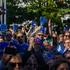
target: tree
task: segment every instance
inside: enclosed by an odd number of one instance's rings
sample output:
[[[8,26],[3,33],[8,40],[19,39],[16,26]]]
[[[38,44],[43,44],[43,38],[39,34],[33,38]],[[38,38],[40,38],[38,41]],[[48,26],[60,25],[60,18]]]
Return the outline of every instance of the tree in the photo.
[[[60,19],[61,15],[62,17],[65,12],[69,12],[70,10],[69,8],[65,8],[59,7],[59,4],[60,2],[65,3],[61,1],[57,4],[56,1],[58,0],[23,0],[23,2],[20,2],[20,0],[7,0],[7,17],[8,23],[13,23],[13,21],[19,23],[21,23],[25,20],[36,20],[38,24],[40,23],[39,20],[40,16],[45,16],[48,20],[51,19],[52,23],[54,23],[58,25],[58,24],[61,25],[62,25],[62,24]],[[26,5],[26,7],[19,7],[18,5],[24,2]]]
[[[30,13],[31,12],[35,14],[30,16],[34,16],[35,19],[35,16],[37,20],[38,18],[38,22],[40,17],[40,16],[45,15],[43,16],[47,17],[47,19],[51,19],[54,17],[52,16],[56,16],[54,18],[55,18],[59,11],[60,10],[55,8],[57,8],[56,5],[55,3],[54,5],[54,1],[50,0],[35,0],[31,1],[31,0],[29,1],[29,5],[27,7],[27,11]]]
[[[12,24],[13,22],[17,23],[21,23],[25,20],[27,16],[26,17],[27,11],[26,13],[27,9],[25,7],[23,8],[24,7],[19,7],[20,2],[21,4],[20,0],[7,0],[7,22],[8,24]]]
[[[70,9],[68,8],[62,8],[60,5],[60,8],[58,4],[62,3],[63,4],[65,3],[63,2],[65,1],[61,0],[60,1],[57,5],[56,1],[58,0],[29,0],[27,4],[27,9],[28,13],[32,13],[34,14],[29,16],[34,18],[32,19],[35,19],[36,18],[38,22],[40,17],[40,16],[44,15],[48,20],[51,19],[53,23],[57,24],[58,25],[62,25],[61,19],[61,15],[62,17],[64,13],[70,11]]]

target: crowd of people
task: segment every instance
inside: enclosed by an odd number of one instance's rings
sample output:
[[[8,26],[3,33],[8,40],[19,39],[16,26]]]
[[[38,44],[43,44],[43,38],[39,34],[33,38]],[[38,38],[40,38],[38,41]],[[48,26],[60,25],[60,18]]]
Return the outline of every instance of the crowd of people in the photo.
[[[24,26],[19,27],[15,33],[11,27],[10,26],[7,30],[7,32],[3,33],[1,31],[0,36],[0,70],[70,70],[70,29],[67,30],[62,33],[58,34],[56,30],[56,32],[49,30],[51,29],[49,24],[48,26],[48,31],[49,33],[44,32],[41,30],[40,30],[42,26],[37,26],[37,25],[31,29],[34,30],[33,33],[29,32],[29,28],[28,28]]]

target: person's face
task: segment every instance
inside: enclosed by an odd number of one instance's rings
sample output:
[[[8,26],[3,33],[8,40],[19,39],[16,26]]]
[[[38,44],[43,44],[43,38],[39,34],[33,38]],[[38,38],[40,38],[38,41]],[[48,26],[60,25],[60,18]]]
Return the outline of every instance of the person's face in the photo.
[[[9,54],[3,54],[3,60],[6,62],[13,56]]]
[[[37,33],[36,36],[38,38],[43,39],[44,36],[43,33]]]
[[[49,44],[46,39],[44,42],[43,40],[43,44],[46,48],[47,46],[48,48]]]
[[[2,36],[0,36],[0,42],[4,41],[3,40]]]
[[[25,32],[25,28],[23,26],[22,28],[22,32],[24,33]]]
[[[53,40],[57,40],[57,34],[54,33],[52,34]]]
[[[9,62],[9,64],[12,66],[12,70],[21,70],[22,66],[22,60],[20,56],[18,55],[14,56],[13,56]]]
[[[69,32],[66,32],[64,35],[64,39],[69,39],[70,35]]]
[[[65,40],[64,43],[65,48],[70,48],[70,40],[68,39],[69,40]]]
[[[19,41],[23,41],[23,37],[22,33],[18,33],[17,36],[17,40]]]
[[[63,63],[59,65],[56,70],[69,70],[69,67],[67,63]]]
[[[63,35],[59,35],[59,41],[62,42],[63,42],[63,38],[64,40]]]
[[[9,41],[12,39],[12,35],[11,32],[8,32],[6,36],[6,40]]]

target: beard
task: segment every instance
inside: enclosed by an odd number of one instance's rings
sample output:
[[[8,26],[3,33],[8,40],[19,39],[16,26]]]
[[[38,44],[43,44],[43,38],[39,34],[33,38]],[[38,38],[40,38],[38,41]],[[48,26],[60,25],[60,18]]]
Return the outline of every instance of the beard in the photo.
[[[22,39],[18,39],[18,41],[21,45],[23,42],[23,40]]]

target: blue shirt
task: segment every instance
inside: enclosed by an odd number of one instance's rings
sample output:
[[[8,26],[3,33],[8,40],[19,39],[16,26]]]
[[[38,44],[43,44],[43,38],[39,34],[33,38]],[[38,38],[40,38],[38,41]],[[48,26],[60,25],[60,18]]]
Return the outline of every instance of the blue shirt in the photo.
[[[0,55],[3,54],[4,47],[5,49],[7,47],[9,43],[5,41],[4,42],[0,42]]]
[[[65,44],[62,43],[58,44],[58,45],[56,49],[58,53],[63,54],[64,54],[64,49],[65,51],[64,45]]]
[[[16,40],[13,40],[13,44],[17,49],[20,54],[21,54],[27,51],[28,45],[27,43],[23,42],[24,43],[20,43]]]
[[[4,67],[5,69],[5,65],[4,61],[0,60],[0,70],[5,70]]]

